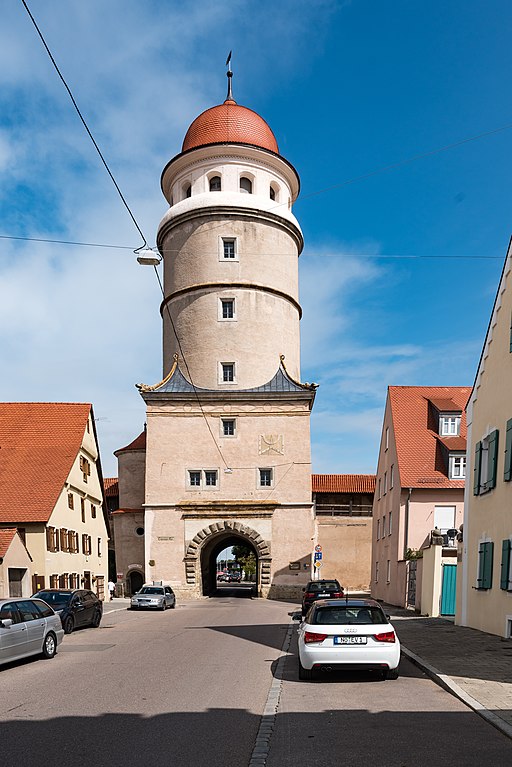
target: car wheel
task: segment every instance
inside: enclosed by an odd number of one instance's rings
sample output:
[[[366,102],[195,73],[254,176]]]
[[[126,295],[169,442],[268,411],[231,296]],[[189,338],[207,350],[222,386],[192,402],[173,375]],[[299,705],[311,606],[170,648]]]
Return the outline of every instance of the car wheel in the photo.
[[[102,614],[99,610],[96,610],[92,620],[91,625],[94,628],[98,628],[100,625]]]
[[[387,670],[383,672],[383,676],[384,680],[395,680],[399,678],[399,670],[397,666],[396,668],[392,669],[387,669]]]
[[[69,634],[73,632],[74,628],[74,622],[72,617],[68,616],[64,620],[62,624],[63,625],[63,629],[65,634]]]
[[[136,606],[132,606],[134,605],[130,606],[130,610],[134,611],[138,610],[138,607]]]
[[[54,657],[56,653],[57,649],[57,642],[55,634],[53,632],[49,632],[44,639],[42,652],[44,659],[50,659]]]
[[[307,669],[303,667],[299,658],[298,662],[299,666],[299,679],[303,681],[309,681],[313,679],[313,669]]]
[[[170,604],[171,609],[174,609],[176,606],[176,602],[175,599],[171,605]]]

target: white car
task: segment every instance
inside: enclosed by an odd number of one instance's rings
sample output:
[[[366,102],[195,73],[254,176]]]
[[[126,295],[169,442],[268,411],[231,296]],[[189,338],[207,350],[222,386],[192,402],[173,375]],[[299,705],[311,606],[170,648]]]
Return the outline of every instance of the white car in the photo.
[[[298,629],[299,676],[300,680],[311,680],[316,670],[365,670],[378,671],[384,679],[398,679],[398,667],[400,659],[400,643],[393,627],[378,602],[370,599],[352,599],[323,600],[313,603]],[[300,616],[294,616],[294,620],[301,620]]]
[[[167,585],[163,586],[153,585],[148,584],[143,586],[137,593],[132,596],[130,605],[132,610],[136,610],[145,608],[149,608],[163,610],[167,608],[175,608],[176,604],[175,595],[171,587]]]
[[[41,655],[45,658],[53,658],[57,651],[57,647],[63,639],[64,633],[60,618],[49,605],[40,599],[14,598],[0,600],[0,664],[7,663],[33,655]]]

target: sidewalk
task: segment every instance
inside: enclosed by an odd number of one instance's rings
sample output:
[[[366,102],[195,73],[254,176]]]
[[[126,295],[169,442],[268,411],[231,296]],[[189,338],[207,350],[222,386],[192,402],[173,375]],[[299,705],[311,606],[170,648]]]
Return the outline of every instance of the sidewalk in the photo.
[[[454,625],[452,621],[442,618],[422,617],[408,610],[384,604],[383,608],[390,615],[402,645],[402,652],[439,684],[447,689],[500,730],[512,738],[512,641],[473,629]]]

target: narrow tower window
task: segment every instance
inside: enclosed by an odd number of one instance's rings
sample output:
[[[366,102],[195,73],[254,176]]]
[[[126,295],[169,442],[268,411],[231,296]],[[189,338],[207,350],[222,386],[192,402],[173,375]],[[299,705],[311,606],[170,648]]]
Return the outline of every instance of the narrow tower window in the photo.
[[[222,319],[234,319],[234,315],[235,311],[234,306],[234,299],[221,299]]]
[[[234,363],[222,363],[222,382],[234,382]]]
[[[235,243],[235,239],[227,238],[223,238],[223,259],[235,259],[236,253]]]
[[[210,179],[209,186],[209,188],[211,192],[216,191],[221,191],[221,177],[219,176],[215,176]]]
[[[245,177],[241,177],[240,180],[240,191],[243,193],[252,194],[252,182],[249,178]]]
[[[278,201],[279,190],[278,186],[272,183],[269,190],[270,199],[274,201]]]
[[[184,194],[185,198],[190,198],[191,196],[191,185],[189,184],[184,186]]]

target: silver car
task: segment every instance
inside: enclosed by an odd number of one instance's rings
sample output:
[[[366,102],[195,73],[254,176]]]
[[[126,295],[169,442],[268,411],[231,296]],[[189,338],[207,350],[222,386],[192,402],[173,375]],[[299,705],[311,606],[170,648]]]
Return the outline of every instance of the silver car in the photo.
[[[148,608],[164,610],[168,607],[174,609],[176,602],[175,596],[170,586],[144,585],[138,592],[131,597],[131,609],[135,610],[143,608]]]
[[[49,605],[39,599],[18,598],[0,599],[0,664],[7,663],[33,655],[41,655],[45,658],[53,658],[57,651],[57,646],[61,643],[64,633],[60,618]]]

